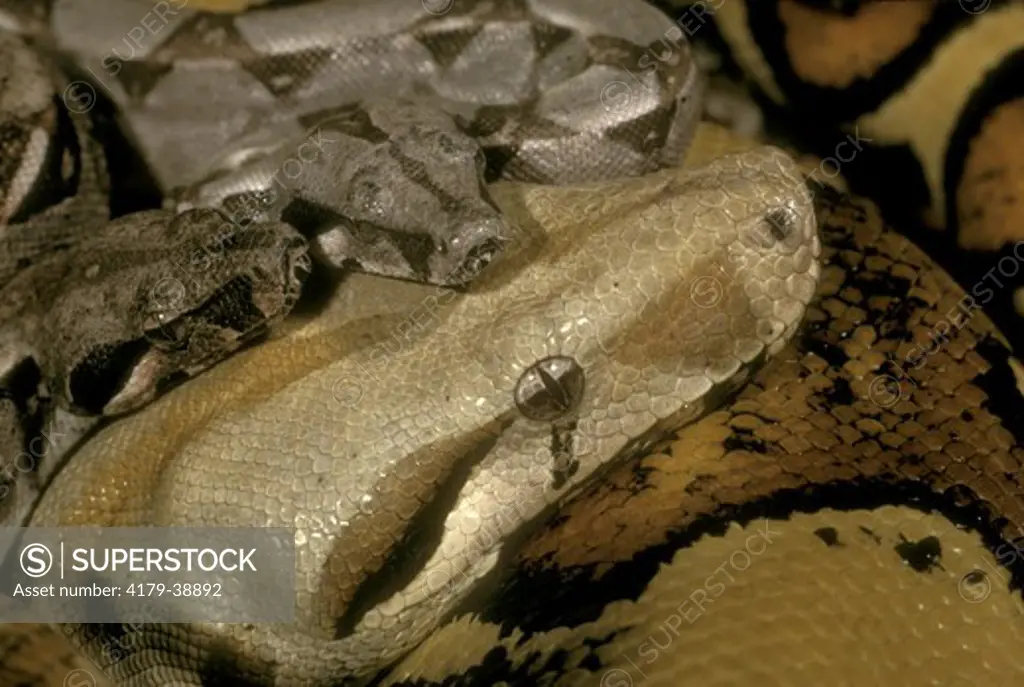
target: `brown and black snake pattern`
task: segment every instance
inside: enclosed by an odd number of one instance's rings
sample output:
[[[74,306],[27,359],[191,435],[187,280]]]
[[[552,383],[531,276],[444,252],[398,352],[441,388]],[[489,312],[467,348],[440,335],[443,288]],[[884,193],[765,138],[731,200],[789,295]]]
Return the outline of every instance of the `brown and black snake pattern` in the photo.
[[[698,0],[661,0],[657,2],[693,40],[707,41],[726,56],[731,70],[755,86],[775,125],[774,131],[830,159],[817,177],[831,176],[836,166],[854,190],[878,201],[888,216],[963,284],[986,281],[997,289],[986,308],[1018,348],[1024,341],[1024,328],[1015,313],[1024,317],[1024,273],[1015,267],[1024,248],[1024,171],[1020,153],[1024,148],[1024,3],[1019,0],[912,0],[905,2],[850,0]],[[864,152],[837,161],[836,144],[851,130],[866,140]]]
[[[413,685],[554,684],[630,685],[602,680],[605,675],[660,673],[662,680],[677,680],[692,638],[697,652],[705,645],[676,627],[676,657],[647,666],[634,657],[626,664],[620,639],[631,649],[629,629],[642,620],[656,577],[697,566],[703,579],[698,543],[725,536],[734,524],[763,519],[772,527],[808,528],[821,545],[814,558],[818,574],[838,572],[826,560],[850,536],[835,512],[874,513],[892,505],[932,513],[950,523],[946,535],[913,538],[894,547],[907,566],[933,567],[952,557],[951,533],[976,532],[1006,575],[976,570],[963,577],[974,584],[986,576],[1016,598],[1024,572],[1020,553],[1023,519],[1021,467],[1024,462],[1024,370],[990,320],[977,309],[967,310],[963,291],[925,254],[885,224],[875,204],[814,186],[824,247],[823,283],[803,337],[753,379],[734,404],[681,431],[671,442],[623,466],[570,504],[546,529],[526,543],[503,588],[475,608],[479,615],[447,625],[380,683]],[[943,628],[934,615],[888,617],[883,609],[879,622],[924,634],[937,650],[967,643],[971,624]],[[787,673],[783,656],[774,662],[742,652],[749,638],[717,638],[739,675],[772,673],[781,685]],[[497,626],[515,634],[463,658],[456,648]],[[917,670],[918,682],[900,682],[909,674],[883,664],[879,684],[962,684],[925,681],[942,669]],[[816,674],[804,666],[793,684],[811,684],[807,675],[827,676],[843,656],[820,648]],[[744,145],[708,128],[698,135],[698,144],[713,150]],[[808,622],[786,597],[763,593],[793,623]],[[230,665],[209,664],[206,685],[232,684]],[[1006,646],[982,630],[981,658],[988,662]],[[662,616],[685,604],[692,587],[658,603]],[[880,545],[865,552],[876,573],[889,549]],[[860,525],[862,535],[879,538],[878,527]],[[845,596],[825,577],[826,595]],[[911,532],[913,523],[903,515],[896,529]],[[701,620],[709,624],[717,611],[706,605]],[[841,651],[864,645],[856,635]],[[923,353],[910,364],[906,356],[916,347]],[[1023,672],[991,683],[1012,684]],[[1021,625],[1021,616],[1002,620]]]
[[[645,666],[637,656],[627,663],[615,640],[634,624],[630,617],[665,566],[677,569],[700,563],[686,552],[704,537],[721,537],[734,523],[802,521],[798,514],[831,511],[872,511],[891,505],[934,513],[951,522],[950,529],[977,532],[1005,574],[974,570],[965,585],[985,578],[1019,598],[1024,569],[1024,368],[1012,355],[1004,337],[978,308],[968,311],[963,290],[922,251],[886,225],[876,205],[813,184],[823,243],[823,282],[802,337],[752,380],[732,405],[679,432],[669,444],[622,467],[580,496],[522,550],[509,582],[482,609],[480,623],[522,633],[437,685],[562,684],[561,677],[585,670],[592,678],[564,684],[627,685],[600,681],[612,671],[627,671],[640,685]],[[723,654],[736,663],[741,680],[770,676],[771,684],[811,684],[807,673],[743,651],[751,637],[721,638]],[[941,536],[908,543],[900,554],[911,566],[919,556],[939,565],[950,544]],[[674,627],[675,653],[706,649],[689,618]],[[887,621],[935,639],[943,623],[922,613],[919,619],[895,617]],[[545,656],[518,649],[536,635],[557,638],[558,651]],[[602,619],[602,635],[568,642],[560,633]],[[673,658],[674,668],[658,675],[669,684],[708,684],[686,681],[686,658]],[[929,669],[917,674],[912,684],[958,684],[947,674]],[[682,615],[692,588],[661,604],[663,617],[678,604]],[[782,598],[766,604],[799,623],[799,613]],[[416,666],[426,665],[448,638],[422,648]],[[842,659],[824,650],[821,679]],[[946,631],[968,643],[969,629],[947,626]],[[996,676],[995,684],[1013,684],[1024,673]],[[994,641],[983,649],[996,654],[1012,646]],[[834,532],[819,526],[823,552]],[[902,684],[895,670],[877,684]],[[433,681],[417,679],[386,684],[433,685]],[[935,641],[934,651],[956,646]],[[1024,624],[1020,612],[1008,622]],[[927,682],[927,676],[951,681]]]

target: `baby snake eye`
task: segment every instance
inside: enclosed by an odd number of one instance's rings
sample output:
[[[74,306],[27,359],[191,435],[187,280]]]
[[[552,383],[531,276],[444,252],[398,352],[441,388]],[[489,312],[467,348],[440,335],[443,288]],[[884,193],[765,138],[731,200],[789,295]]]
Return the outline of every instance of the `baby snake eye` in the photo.
[[[561,418],[575,410],[582,398],[585,385],[585,375],[583,369],[573,358],[566,356],[552,356],[536,362],[521,375],[514,392],[514,398],[519,411],[526,417],[532,420],[550,422]]]
[[[468,254],[457,274],[453,275],[458,283],[466,283],[481,273],[501,250],[502,246],[498,240],[490,239],[473,248]]]
[[[185,285],[179,280],[172,278],[166,278],[158,281],[144,296],[145,300],[141,325],[143,336],[150,344],[161,350],[180,350],[187,344],[191,330],[190,318],[179,316],[185,303],[186,293]]]
[[[167,351],[174,350],[180,350],[186,347],[190,337],[192,328],[190,317],[175,317],[167,313],[152,313],[145,318],[143,324],[143,335],[148,342],[158,349]]]

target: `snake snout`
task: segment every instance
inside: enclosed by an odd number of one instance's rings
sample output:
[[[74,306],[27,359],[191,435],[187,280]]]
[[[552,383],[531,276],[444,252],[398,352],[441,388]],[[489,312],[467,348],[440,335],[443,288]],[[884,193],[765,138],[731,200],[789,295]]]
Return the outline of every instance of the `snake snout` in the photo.
[[[724,307],[729,303],[735,303],[744,327],[770,356],[776,354],[797,330],[817,289],[821,269],[817,259],[822,251],[812,199],[804,193],[791,159],[773,156],[758,170],[763,174],[755,190],[745,186],[751,180],[745,176],[731,188],[748,203],[737,203],[734,230],[723,234],[730,242],[721,258],[713,261],[714,268],[728,279],[720,280],[712,273],[704,281],[721,285],[715,290],[703,287],[694,291],[703,308]]]

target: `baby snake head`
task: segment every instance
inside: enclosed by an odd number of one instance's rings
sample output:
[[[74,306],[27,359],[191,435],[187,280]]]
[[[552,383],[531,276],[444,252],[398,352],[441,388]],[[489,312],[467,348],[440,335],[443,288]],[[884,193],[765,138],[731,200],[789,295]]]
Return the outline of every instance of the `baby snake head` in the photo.
[[[358,108],[335,113],[319,125],[335,151],[307,171],[296,207],[301,212],[311,199],[321,208],[331,208],[340,219],[314,239],[314,251],[322,261],[380,275],[431,284],[455,286],[468,284],[503,248],[511,234],[501,211],[497,208],[486,185],[487,158],[479,142],[457,128],[454,119],[443,112],[400,100],[387,99],[363,104]]]
[[[311,266],[305,241],[291,226],[279,222],[236,224],[217,211],[195,210],[174,216],[161,210],[128,216],[104,229],[111,250],[73,256],[68,270],[81,271],[82,277],[57,298],[58,305],[47,321],[51,346],[44,363],[59,386],[51,392],[75,413],[112,415],[132,410],[151,400],[163,385],[197,374],[220,360],[287,314],[295,303]],[[135,245],[132,234],[162,236],[161,246]],[[142,223],[164,223],[163,232],[140,231]]]

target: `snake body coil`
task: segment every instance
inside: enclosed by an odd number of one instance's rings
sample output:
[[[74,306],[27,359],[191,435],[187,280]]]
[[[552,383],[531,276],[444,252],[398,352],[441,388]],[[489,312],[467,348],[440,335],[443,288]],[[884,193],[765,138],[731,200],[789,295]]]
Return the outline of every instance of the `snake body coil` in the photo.
[[[248,272],[184,291],[187,303],[163,308],[107,307],[115,321],[141,319],[145,333],[123,329],[144,352],[117,394],[94,406],[113,415],[154,396],[155,363],[223,327],[236,339],[256,326],[227,321],[246,311],[276,322],[291,303],[278,295],[298,260],[290,253],[272,266],[273,242],[249,242],[262,226],[276,236],[283,220],[308,234],[322,263],[435,284],[465,283],[499,252],[508,253],[446,311],[447,324],[399,353],[375,350],[314,370],[271,398],[259,417],[225,414],[229,435],[269,436],[303,427],[296,410],[334,428],[313,453],[291,454],[311,438],[307,431],[257,455],[248,450],[225,480],[245,493],[312,469],[323,488],[298,487],[287,507],[199,509],[206,470],[228,467],[235,449],[195,443],[156,484],[130,479],[149,512],[134,524],[293,525],[300,539],[298,616],[293,626],[221,630],[196,624],[171,649],[156,625],[142,663],[129,656],[108,669],[129,684],[148,684],[169,669],[196,673],[191,653],[230,651],[242,672],[279,684],[327,684],[341,677],[365,678],[412,648],[508,555],[506,540],[525,531],[600,468],[718,405],[793,336],[816,284],[818,244],[810,201],[785,154],[766,148],[684,175],[656,172],[680,162],[699,113],[700,80],[681,33],[662,14],[640,3],[579,7],[572,1],[466,2],[441,17],[405,2],[386,7],[322,1],[228,17],[182,12],[163,42],[131,56],[102,54],[104,32],[120,22],[75,2],[55,4],[47,21],[53,44],[106,86],[129,134],[182,214],[172,219],[166,210],[125,216],[102,230],[108,234],[120,224],[170,240],[189,232]],[[397,543],[420,528],[421,510],[447,493],[458,494],[422,567],[356,619],[352,599]],[[558,219],[543,196],[497,202],[483,183],[499,178],[562,185],[617,179],[564,192],[606,198],[605,204]],[[31,521],[37,525],[77,499],[64,489],[91,481],[95,462],[77,453],[49,487]],[[69,276],[61,288],[88,295],[75,261],[106,258],[102,243],[85,236],[59,258]],[[244,211],[240,227],[207,238],[202,206]],[[363,571],[338,578],[333,570],[345,549],[369,545],[374,550]],[[669,33],[679,50],[636,75],[630,66],[650,61],[645,47]],[[352,407],[341,407],[333,390],[362,371],[371,374]],[[70,373],[102,382],[111,372],[88,355]],[[356,532],[362,521],[391,535],[369,541]],[[655,318],[670,316],[660,344],[650,336]],[[439,591],[430,582],[441,573],[462,581]],[[300,47],[291,43],[288,22],[306,27]],[[557,379],[566,397],[555,403],[548,379]],[[532,57],[515,68],[507,57],[518,50]],[[119,275],[85,267],[88,280]],[[93,57],[114,81],[106,82],[89,63]],[[197,89],[216,95],[191,107]],[[67,396],[80,405],[84,391],[73,385]],[[541,252],[524,263],[532,240]],[[505,212],[519,215],[513,226],[505,226]],[[212,63],[210,49],[231,59]],[[148,228],[167,221],[163,235]]]

